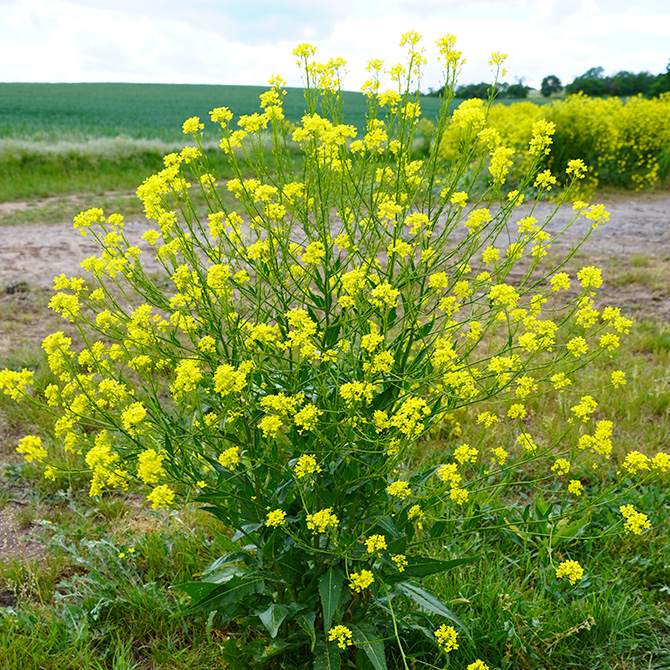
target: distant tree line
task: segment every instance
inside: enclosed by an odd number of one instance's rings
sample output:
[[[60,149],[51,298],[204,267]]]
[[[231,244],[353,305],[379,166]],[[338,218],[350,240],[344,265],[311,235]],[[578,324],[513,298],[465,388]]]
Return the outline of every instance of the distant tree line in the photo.
[[[565,93],[574,94],[581,92],[593,97],[612,96],[628,96],[641,94],[650,97],[656,97],[662,93],[670,91],[670,62],[665,73],[654,75],[647,71],[636,73],[628,71],[621,71],[611,76],[605,76],[603,67],[592,67],[565,87]]]
[[[557,76],[549,75],[542,80],[540,90],[541,96],[548,97],[564,90],[566,94],[576,94],[581,92],[593,97],[614,96],[629,96],[641,94],[650,98],[656,97],[665,92],[670,92],[670,61],[664,73],[653,75],[647,71],[636,73],[623,70],[611,76],[605,76],[603,67],[591,68],[564,87]],[[490,93],[491,86],[488,82],[458,86],[454,91],[455,97],[465,99],[476,98],[487,99]],[[530,87],[524,85],[522,79],[513,84],[500,83],[497,88],[496,99],[507,98],[522,99],[528,97]],[[439,96],[443,95],[443,88],[432,91],[428,95]]]
[[[496,90],[496,99],[505,98],[509,98],[520,99],[527,98],[531,87],[524,85],[522,79],[513,84],[510,84],[506,82],[498,83]],[[491,83],[481,82],[477,84],[471,84],[458,86],[454,92],[455,98],[466,99],[476,98],[487,99],[489,95],[491,87]],[[443,96],[443,87],[435,91],[431,91],[428,95],[437,96]]]

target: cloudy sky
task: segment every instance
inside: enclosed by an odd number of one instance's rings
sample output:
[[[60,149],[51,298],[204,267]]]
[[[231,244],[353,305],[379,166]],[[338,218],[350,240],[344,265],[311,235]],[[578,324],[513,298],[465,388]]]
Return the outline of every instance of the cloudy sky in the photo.
[[[492,50],[509,53],[507,81],[523,78],[525,83],[537,87],[544,76],[555,73],[565,84],[591,67],[602,66],[609,75],[621,70],[664,72],[670,58],[670,4],[665,0],[290,0],[279,2],[255,0],[0,0],[0,82],[137,82],[265,85],[272,74],[281,74],[290,85],[300,85],[300,75],[291,52],[296,43],[307,41],[317,46],[320,59],[341,55],[348,61],[347,89],[357,89],[365,78],[363,70],[369,58],[383,58],[390,66],[400,60],[399,38],[402,33],[413,28],[423,35],[427,56],[434,56],[434,41],[445,33],[454,33],[467,61],[460,78],[461,84],[491,79],[487,61]],[[430,66],[425,72],[422,89],[441,86],[439,68]]]

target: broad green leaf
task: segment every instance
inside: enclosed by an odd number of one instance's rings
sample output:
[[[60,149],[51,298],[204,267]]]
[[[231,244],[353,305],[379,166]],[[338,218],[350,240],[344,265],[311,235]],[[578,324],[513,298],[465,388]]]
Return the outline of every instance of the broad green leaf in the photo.
[[[276,604],[271,604],[266,610],[257,614],[272,638],[276,637],[279,628],[289,612],[288,608],[282,605]]]
[[[552,548],[556,546],[562,541],[574,539],[582,533],[589,520],[589,515],[587,514],[586,516],[566,524],[554,532],[551,539]]]
[[[265,592],[266,589],[264,577],[252,577],[248,578],[234,577],[226,583],[220,585],[216,585],[212,590],[190,606],[187,611],[207,611],[216,609],[220,609],[232,603],[239,602],[251,595]]]
[[[375,629],[371,624],[362,623],[358,625],[348,624],[354,636],[354,642],[358,647],[362,648],[370,660],[376,670],[388,670],[386,662],[384,644],[382,640]]]
[[[309,612],[304,614],[299,614],[294,618],[298,624],[311,638],[311,648],[313,652],[316,643],[315,622],[316,616],[314,612]]]
[[[319,640],[316,645],[314,651],[314,659],[313,670],[340,670],[341,664],[340,650],[337,646],[335,642],[328,642],[324,640]]]
[[[237,576],[243,577],[251,571],[247,567],[243,568],[233,565],[228,565],[212,571],[205,576],[203,576],[203,581],[208,583],[219,584],[225,583],[234,577]]]
[[[441,520],[432,525],[430,532],[430,537],[434,539],[438,537],[443,534],[446,527],[446,521]]]
[[[422,577],[441,572],[445,572],[458,566],[474,562],[478,560],[480,556],[466,557],[444,561],[422,556],[407,556],[408,564],[402,574],[403,577]]]
[[[372,524],[373,526],[377,526],[387,532],[395,539],[400,538],[401,534],[397,528],[392,518],[388,516],[383,516],[381,517],[368,517],[362,520],[361,523],[366,524]]]
[[[323,612],[324,630],[327,634],[331,627],[332,617],[338,605],[342,590],[344,581],[344,572],[339,568],[335,567],[331,567],[321,578],[319,582],[319,591],[321,598]]]
[[[549,511],[550,507],[546,501],[545,501],[544,497],[539,490],[536,494],[535,504],[535,508],[538,518],[546,518]]]
[[[441,602],[437,597],[421,588],[412,584],[405,582],[396,585],[396,589],[413,599],[417,604],[428,611],[446,618],[457,624],[464,632],[469,635],[465,626],[462,621]]]
[[[253,559],[252,555],[248,552],[244,551],[236,550],[237,551],[229,552],[215,560],[215,561],[203,571],[202,575],[206,576],[219,569],[223,566],[226,566],[232,563],[244,563],[249,566],[252,563]]]
[[[262,523],[255,522],[251,523],[245,524],[240,529],[236,531],[232,539],[233,542],[239,541],[241,539],[247,537],[252,533],[262,527]]]
[[[183,591],[194,601],[198,601],[210,594],[213,590],[217,588],[217,585],[213,583],[208,583],[200,581],[196,582],[190,582],[182,584],[176,586],[179,590]]]

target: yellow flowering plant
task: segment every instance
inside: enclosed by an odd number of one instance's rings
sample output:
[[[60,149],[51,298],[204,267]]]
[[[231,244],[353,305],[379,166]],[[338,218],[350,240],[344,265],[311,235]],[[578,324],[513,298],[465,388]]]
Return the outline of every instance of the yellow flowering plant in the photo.
[[[545,558],[583,531],[591,505],[601,504],[613,488],[592,499],[578,480],[580,469],[610,456],[612,423],[593,415],[599,403],[591,394],[577,395],[566,415],[566,431],[559,444],[546,444],[525,419],[527,400],[540,394],[553,395],[563,407],[574,372],[615,348],[631,323],[615,309],[595,310],[592,297],[603,280],[595,267],[570,277],[563,269],[568,257],[546,264],[546,252],[555,239],[531,213],[518,213],[527,192],[537,198],[556,181],[542,163],[551,146],[552,124],[538,125],[527,148],[526,174],[507,188],[510,151],[501,151],[500,137],[487,126],[486,108],[472,103],[449,115],[451,93],[462,59],[450,35],[437,42],[448,85],[435,130],[437,148],[448,130],[456,133],[458,154],[446,166],[437,150],[420,160],[412,151],[420,119],[419,82],[425,58],[415,33],[405,35],[406,64],[386,69],[374,60],[364,90],[369,106],[366,128],[356,129],[342,119],[340,85],[343,61],[315,62],[313,46],[301,44],[295,51],[304,72],[307,112],[292,132],[283,115],[281,78],[261,98],[261,112],[237,119],[224,106],[211,111],[235,177],[217,186],[202,147],[204,126],[196,116],[183,123],[195,145],[165,157],[165,167],[137,189],[152,227],[144,236],[150,253],[129,245],[121,218],[93,208],[76,216],[75,227],[98,242],[101,253],[82,262],[90,281],[60,276],[51,306],[73,325],[81,343],[56,332],[43,345],[55,380],[40,396],[31,390],[32,372],[1,370],[0,390],[15,400],[35,403],[58,415],[54,439],[25,436],[17,448],[29,460],[44,464],[46,477],[56,480],[68,471],[88,472],[94,497],[114,488],[143,491],[155,510],[195,501],[232,530],[226,553],[203,572],[203,580],[183,585],[193,610],[215,611],[219,621],[255,631],[224,647],[231,663],[271,661],[283,655],[333,669],[351,661],[349,646],[366,655],[375,668],[385,668],[389,654],[408,668],[403,639],[420,637],[436,655],[458,649],[456,627],[467,638],[467,626],[423,585],[422,578],[476,560],[477,556],[433,557],[433,548],[453,533],[478,532],[490,524],[545,549]],[[416,460],[416,442],[457,409],[484,404],[479,424],[500,433],[500,446],[485,454],[477,443],[448,444],[439,463]],[[499,496],[528,470],[537,493],[534,507],[516,511]],[[631,455],[625,470],[642,478],[670,468],[666,457],[650,463]],[[637,534],[648,529],[649,520],[628,503],[616,528]],[[576,206],[573,221],[585,215],[593,223],[582,240],[607,216],[602,206]],[[490,178],[485,192],[471,191],[472,175],[488,170]],[[162,279],[148,274],[141,259],[148,253],[162,267]],[[195,209],[193,191],[205,200],[206,217]],[[297,144],[304,157],[300,170],[290,158]],[[573,186],[583,173],[573,169],[564,179]],[[615,386],[625,385],[625,373],[618,371]],[[235,199],[233,207],[221,196],[224,189]],[[556,573],[577,580],[577,570]]]

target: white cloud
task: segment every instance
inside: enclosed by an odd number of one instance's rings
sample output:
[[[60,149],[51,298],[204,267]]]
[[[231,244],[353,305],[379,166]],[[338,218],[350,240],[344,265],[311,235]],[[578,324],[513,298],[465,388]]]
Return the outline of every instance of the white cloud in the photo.
[[[661,1],[629,2],[622,0],[389,0],[315,2],[310,0],[263,1],[179,0],[24,0],[20,2],[0,0],[0,78],[5,81],[104,81],[200,83],[264,84],[272,73],[281,73],[292,86],[302,82],[291,52],[296,43],[307,40],[319,46],[319,57],[344,56],[349,62],[348,88],[357,88],[365,77],[363,70],[368,59],[378,56],[394,63],[402,56],[397,44],[401,33],[413,27],[424,35],[429,54],[436,39],[446,32],[456,34],[467,61],[460,80],[464,82],[490,79],[487,62],[491,51],[509,52],[508,80],[523,76],[528,84],[537,85],[546,74],[556,74],[566,83],[590,67],[603,66],[608,73],[621,69],[663,71],[668,58],[667,37],[670,32],[670,14]],[[423,85],[436,87],[441,84],[438,68],[429,66]]]

